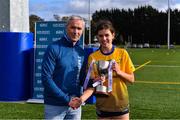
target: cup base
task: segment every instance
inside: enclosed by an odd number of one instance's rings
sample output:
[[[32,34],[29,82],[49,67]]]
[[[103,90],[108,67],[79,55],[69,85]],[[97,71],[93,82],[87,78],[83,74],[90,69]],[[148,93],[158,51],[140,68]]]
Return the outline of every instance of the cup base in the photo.
[[[99,97],[105,97],[109,96],[109,94],[105,92],[102,92],[98,91],[94,93],[96,94],[95,95]]]
[[[98,96],[108,96],[107,89],[107,87],[105,86],[99,85],[96,87],[96,92],[94,93]]]

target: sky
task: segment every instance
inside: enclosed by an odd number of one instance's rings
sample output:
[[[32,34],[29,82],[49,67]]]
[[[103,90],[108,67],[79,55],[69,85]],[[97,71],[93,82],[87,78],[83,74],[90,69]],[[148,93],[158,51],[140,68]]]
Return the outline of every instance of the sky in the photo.
[[[47,21],[51,21],[54,20],[53,15],[59,15],[60,17],[72,15],[79,15],[83,17],[88,19],[90,15],[96,11],[97,9],[97,11],[101,9],[109,9],[113,8],[126,9],[130,8],[131,9],[137,8],[139,6],[150,5],[154,8],[158,9],[160,11],[166,11],[168,8],[168,0],[29,0],[29,7],[30,15],[33,14],[37,15]],[[180,10],[180,0],[169,0],[169,4],[172,9],[174,9],[176,8]]]

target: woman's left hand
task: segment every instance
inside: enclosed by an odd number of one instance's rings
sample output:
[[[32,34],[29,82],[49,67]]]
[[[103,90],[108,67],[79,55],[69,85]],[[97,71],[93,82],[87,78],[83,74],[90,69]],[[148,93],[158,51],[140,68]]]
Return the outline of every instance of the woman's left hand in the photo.
[[[118,74],[120,71],[120,66],[116,63],[118,62],[114,62],[112,66],[112,70],[116,72]]]

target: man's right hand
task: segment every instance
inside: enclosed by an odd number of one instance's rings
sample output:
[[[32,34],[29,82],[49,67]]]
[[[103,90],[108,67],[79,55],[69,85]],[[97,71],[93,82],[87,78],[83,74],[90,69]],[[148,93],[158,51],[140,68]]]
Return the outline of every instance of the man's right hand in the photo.
[[[76,109],[81,106],[82,102],[80,98],[76,97],[73,97],[69,103],[69,105],[72,109]]]

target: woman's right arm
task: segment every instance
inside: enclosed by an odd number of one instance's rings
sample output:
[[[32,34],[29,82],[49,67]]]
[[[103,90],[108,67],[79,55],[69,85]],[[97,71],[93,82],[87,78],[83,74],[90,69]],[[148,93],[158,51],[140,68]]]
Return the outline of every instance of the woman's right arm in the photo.
[[[83,93],[80,98],[82,103],[84,103],[93,93],[95,89],[96,88],[89,88],[87,89],[83,92]]]

